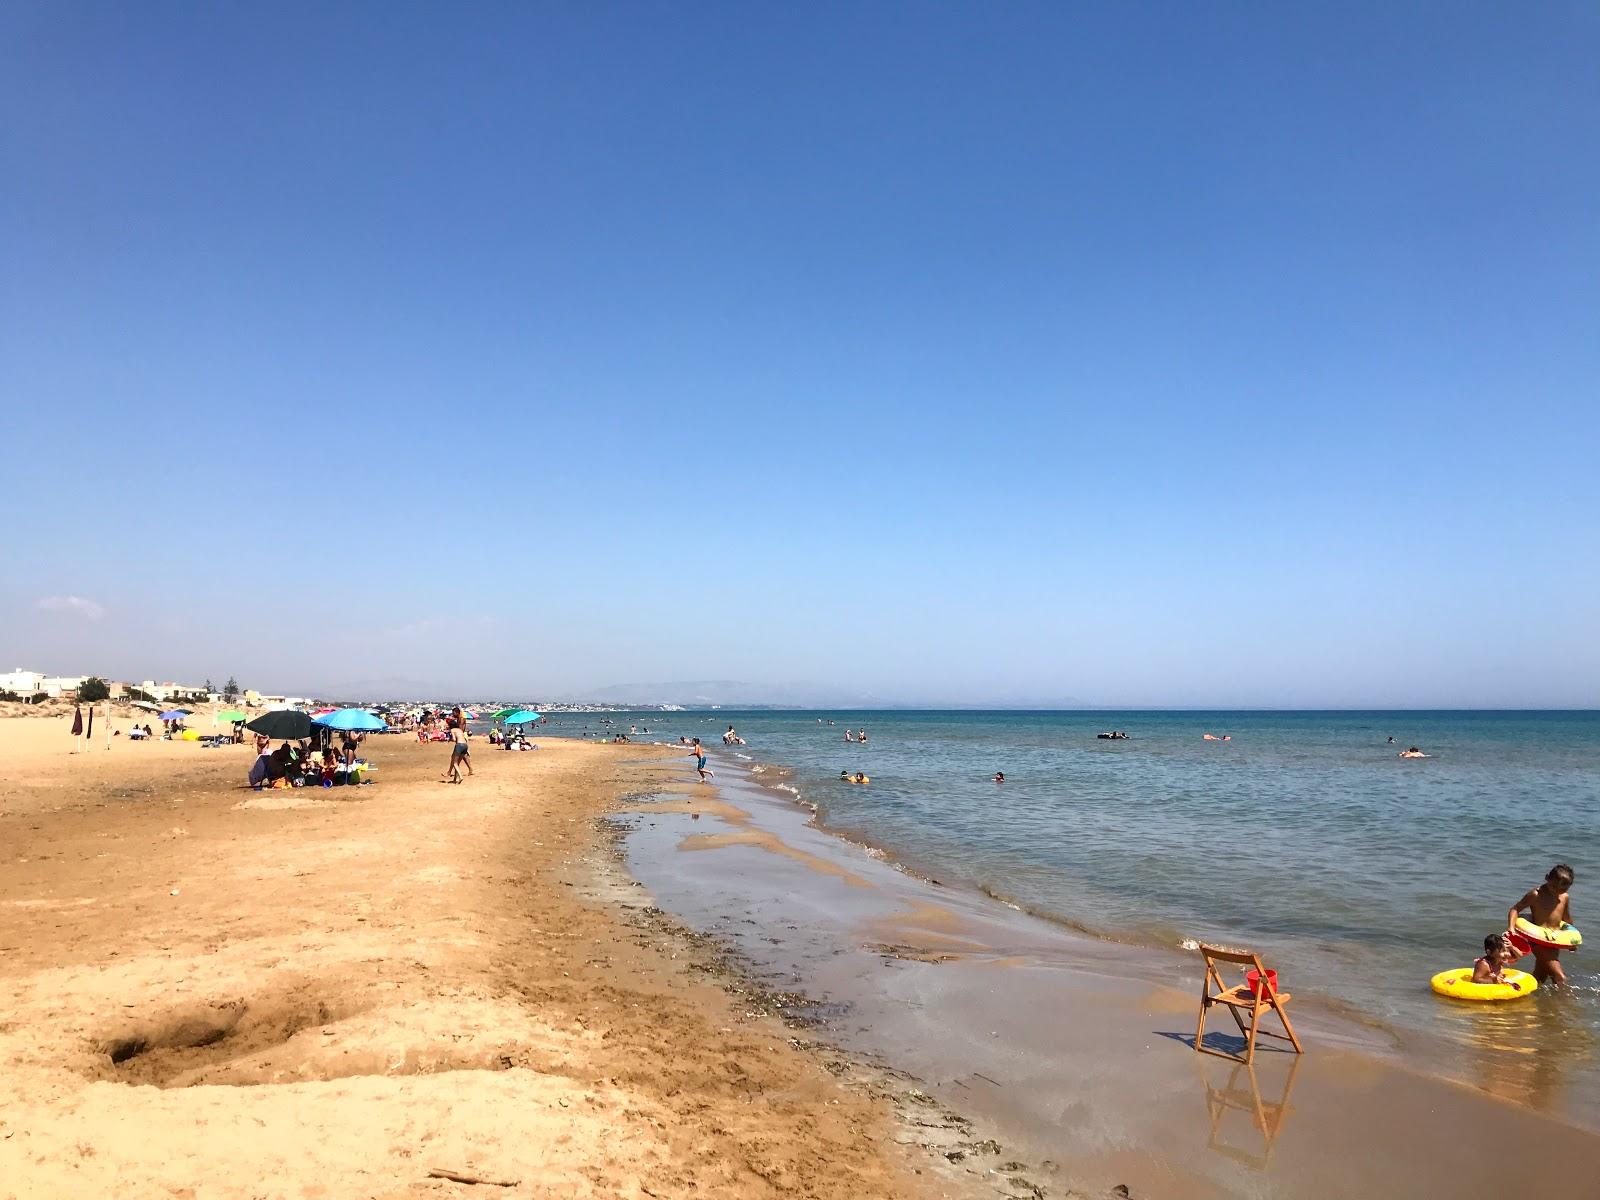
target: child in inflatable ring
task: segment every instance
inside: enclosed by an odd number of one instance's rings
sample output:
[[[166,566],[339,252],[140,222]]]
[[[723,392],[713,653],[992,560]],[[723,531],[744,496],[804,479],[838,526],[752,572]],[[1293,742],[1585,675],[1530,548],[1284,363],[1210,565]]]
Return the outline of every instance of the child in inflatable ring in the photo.
[[[1484,940],[1484,955],[1475,960],[1471,982],[1475,984],[1506,984],[1503,973],[1519,957],[1508,934],[1501,932],[1488,935]],[[1509,983],[1513,989],[1521,990],[1516,983]]]

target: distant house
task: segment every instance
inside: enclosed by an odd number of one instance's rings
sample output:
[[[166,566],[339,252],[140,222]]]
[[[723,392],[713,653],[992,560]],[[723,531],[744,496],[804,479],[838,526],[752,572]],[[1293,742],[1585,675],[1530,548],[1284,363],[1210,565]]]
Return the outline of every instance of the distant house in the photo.
[[[161,702],[205,696],[208,690],[202,685],[187,685],[172,681],[157,682],[152,680],[145,680],[137,685],[138,689],[149,695],[153,700]]]
[[[45,677],[41,673],[27,670],[19,667],[7,674],[0,675],[0,690],[11,692],[26,699],[43,690],[41,684]]]
[[[73,698],[86,676],[46,676],[41,673],[18,668],[8,674],[0,675],[0,690],[12,692],[25,699],[41,693],[53,698]]]

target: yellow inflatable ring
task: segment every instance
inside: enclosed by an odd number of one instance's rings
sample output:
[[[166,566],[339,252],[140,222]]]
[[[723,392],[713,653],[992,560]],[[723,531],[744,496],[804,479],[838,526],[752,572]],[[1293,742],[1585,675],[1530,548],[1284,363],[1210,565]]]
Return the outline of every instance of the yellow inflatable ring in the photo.
[[[852,776],[843,781],[855,784],[866,784],[870,783],[870,777],[863,777],[859,779]]]
[[[1516,931],[1529,941],[1538,944],[1557,949],[1575,949],[1582,945],[1582,936],[1580,930],[1569,924],[1564,924],[1558,929],[1536,925],[1524,918],[1518,917],[1516,924]]]
[[[1472,983],[1473,968],[1469,967],[1440,972],[1431,979],[1431,989],[1439,995],[1462,1000],[1495,1002],[1519,999],[1529,996],[1537,989],[1538,982],[1531,974],[1507,968],[1502,973],[1506,983]]]

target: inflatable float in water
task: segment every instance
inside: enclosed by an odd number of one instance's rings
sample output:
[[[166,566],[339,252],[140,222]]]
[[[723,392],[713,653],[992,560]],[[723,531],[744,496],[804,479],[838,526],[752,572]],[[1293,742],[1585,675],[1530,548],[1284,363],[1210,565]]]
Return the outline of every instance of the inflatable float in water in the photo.
[[[1526,919],[1519,917],[1516,922],[1516,932],[1530,943],[1556,949],[1577,949],[1582,943],[1582,933],[1575,927],[1569,924],[1564,924],[1559,928],[1542,927],[1534,924]]]
[[[1531,995],[1538,987],[1538,981],[1530,974],[1512,969],[1505,969],[1502,973],[1504,983],[1473,983],[1473,967],[1467,967],[1442,972],[1432,977],[1431,988],[1437,994],[1455,999],[1484,1002],[1498,1002],[1524,998]]]

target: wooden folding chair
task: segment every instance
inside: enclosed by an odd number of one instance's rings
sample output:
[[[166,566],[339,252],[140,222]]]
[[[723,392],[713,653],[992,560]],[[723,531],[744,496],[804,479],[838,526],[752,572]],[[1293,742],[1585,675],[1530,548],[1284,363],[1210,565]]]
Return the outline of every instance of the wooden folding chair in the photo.
[[[1304,1053],[1284,1008],[1291,996],[1277,991],[1271,978],[1257,954],[1202,945],[1198,948],[1205,963],[1195,1050],[1246,1063],[1253,1062],[1257,1033],[1291,1042],[1296,1053]],[[1212,1005],[1223,1005],[1232,1016],[1247,1047],[1244,1058],[1206,1047],[1204,1043],[1207,1012]],[[1258,974],[1258,987],[1253,993],[1245,982],[1230,988],[1225,987],[1217,968],[1217,962],[1231,963],[1254,969]],[[1279,1034],[1259,1028],[1260,1017],[1269,1010],[1276,1014],[1286,1033]],[[1243,1015],[1244,1011],[1249,1013],[1248,1024]]]

